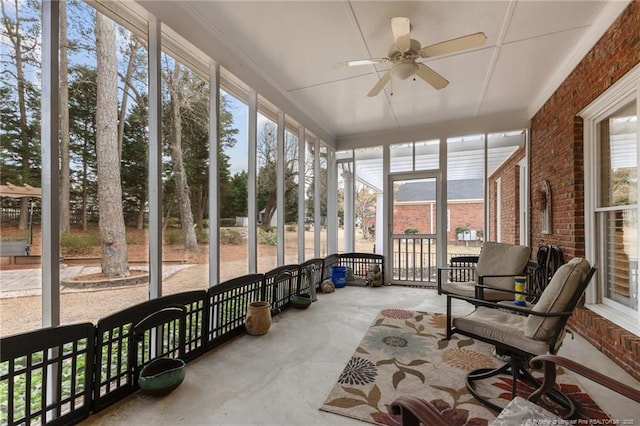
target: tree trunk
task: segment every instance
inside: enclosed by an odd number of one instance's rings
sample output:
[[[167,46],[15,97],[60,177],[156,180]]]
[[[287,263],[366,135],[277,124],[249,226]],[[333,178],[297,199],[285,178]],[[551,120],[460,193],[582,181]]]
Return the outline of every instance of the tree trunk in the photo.
[[[122,204],[122,196],[120,166],[118,147],[117,122],[118,118],[116,48],[116,36],[114,23],[97,11],[96,17],[97,77],[97,99],[96,126],[97,130],[96,145],[98,183],[99,224],[102,248],[102,274],[108,277],[123,277],[129,275],[125,229]]]
[[[23,51],[21,31],[21,22],[19,14],[18,0],[15,3],[15,22],[13,28],[9,25],[9,19],[3,19],[8,37],[6,37],[13,45],[15,56],[15,65],[20,125],[23,176],[21,182],[14,182],[17,184],[24,184],[30,172],[29,157],[29,144],[30,128],[29,130],[26,108],[26,89],[23,65]],[[22,198],[20,204],[19,230],[26,230],[28,226],[29,206],[29,198]],[[2,8],[3,18],[6,17],[5,10],[3,1]]]
[[[82,228],[85,233],[88,229],[88,215],[87,213],[88,195],[88,142],[86,138],[84,138],[82,157],[82,202],[81,210],[82,224]]]
[[[205,200],[204,191],[201,183],[198,187],[197,199],[196,218],[196,222],[199,232],[203,232],[204,228],[204,212],[205,206],[204,204]]]
[[[59,72],[60,84],[59,88],[60,100],[60,233],[70,233],[70,211],[71,207],[70,202],[70,154],[69,149],[70,143],[69,120],[68,72],[67,47],[67,33],[66,2],[60,2],[60,35]]]
[[[171,215],[172,208],[176,197],[172,197],[169,203],[168,202],[168,207],[165,216],[163,224],[162,231],[163,233],[167,230],[169,222]]]
[[[266,204],[264,209],[264,213],[263,217],[262,226],[263,229],[270,229],[271,225],[270,226],[274,213],[275,215],[276,209],[276,205],[275,200],[269,199]]]
[[[136,226],[137,229],[140,230],[144,229],[144,217],[146,201],[146,195],[147,194],[143,195],[139,202],[139,206],[138,211]]]
[[[136,38],[130,45],[130,55],[126,73],[123,79],[123,90],[118,125],[118,151],[120,156],[122,152],[124,129],[126,118],[128,99],[128,88],[131,84],[131,80],[135,69],[135,56],[139,46]]]
[[[184,240],[184,248],[188,251],[195,251],[198,249],[194,226],[193,216],[190,199],[190,195],[184,163],[181,142],[182,131],[181,126],[181,115],[180,108],[181,102],[179,86],[180,82],[180,65],[176,61],[170,89],[171,95],[172,133],[169,143],[169,148],[172,161],[173,176],[176,186],[176,194],[178,199],[178,203]]]

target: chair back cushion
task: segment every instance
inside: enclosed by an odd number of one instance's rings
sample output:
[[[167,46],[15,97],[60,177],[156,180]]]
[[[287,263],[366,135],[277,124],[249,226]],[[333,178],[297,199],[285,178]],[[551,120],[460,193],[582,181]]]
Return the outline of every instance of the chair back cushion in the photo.
[[[530,257],[531,252],[531,248],[524,246],[492,242],[487,241],[483,245],[477,264],[477,276],[496,275],[511,275],[508,277],[484,278],[483,284],[508,290],[514,290],[514,280],[513,276],[522,274]]]
[[[549,284],[543,292],[539,300],[534,307],[532,311],[545,313],[556,312],[565,312],[570,302],[574,296],[580,285],[586,278],[590,270],[590,264],[585,258],[573,258],[571,261],[561,266],[553,276]],[[560,321],[560,317],[544,317],[529,314],[525,328],[525,336],[537,340],[548,340],[552,338]]]

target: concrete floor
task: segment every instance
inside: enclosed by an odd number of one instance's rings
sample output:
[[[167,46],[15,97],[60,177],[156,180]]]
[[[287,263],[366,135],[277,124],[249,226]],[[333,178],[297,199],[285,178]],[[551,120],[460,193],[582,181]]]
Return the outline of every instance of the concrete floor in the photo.
[[[431,290],[393,286],[377,288],[346,287],[331,294],[318,294],[318,301],[305,311],[290,309],[276,317],[269,332],[262,336],[243,335],[189,363],[186,378],[182,385],[170,395],[162,398],[155,398],[137,393],[91,417],[82,424],[111,425],[130,424],[187,425],[354,425],[363,423],[356,420],[318,410],[324,401],[353,352],[380,309],[397,308],[444,313],[446,298]],[[640,388],[640,384],[578,335],[573,340],[567,336],[559,353],[633,386]],[[640,424],[640,405],[587,380],[577,379],[603,409],[622,424]],[[462,314],[470,310],[468,304],[461,302],[454,306],[454,313]],[[625,418],[633,422],[622,423]]]

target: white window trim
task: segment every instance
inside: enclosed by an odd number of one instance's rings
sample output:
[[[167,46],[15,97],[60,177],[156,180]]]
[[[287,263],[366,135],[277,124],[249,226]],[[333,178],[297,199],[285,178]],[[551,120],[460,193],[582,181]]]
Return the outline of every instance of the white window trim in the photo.
[[[501,205],[502,207],[502,200],[501,181],[501,177],[496,179],[496,242],[502,242],[501,238],[502,238],[501,226],[502,226],[501,220],[502,210]]]
[[[528,154],[523,159],[518,162],[519,169],[519,191],[518,195],[519,199],[519,244],[527,246],[528,242],[529,229],[528,222]]]
[[[598,246],[596,242],[597,224],[595,218],[596,210],[596,202],[598,198],[598,167],[596,163],[598,157],[597,144],[597,123],[635,98],[637,107],[640,108],[640,64],[638,64],[578,114],[584,119],[584,154],[585,188],[584,200],[585,206],[585,252],[588,260],[597,259]],[[640,335],[640,310],[634,311],[603,297],[603,291],[600,274],[596,273],[586,292],[586,307],[636,335]],[[640,119],[637,134],[640,135]],[[640,229],[638,233],[640,242]]]

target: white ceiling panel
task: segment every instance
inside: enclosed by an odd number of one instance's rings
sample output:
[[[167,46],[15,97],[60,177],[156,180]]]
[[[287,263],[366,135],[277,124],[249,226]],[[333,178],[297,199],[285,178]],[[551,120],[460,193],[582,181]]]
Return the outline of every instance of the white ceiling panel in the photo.
[[[356,145],[404,130],[416,135],[416,128],[467,119],[490,122],[499,114],[527,111],[548,97],[576,63],[585,53],[625,8],[631,0],[587,1],[564,0],[544,1],[515,0],[505,1],[276,1],[257,1],[188,1],[184,2],[142,1],[143,6],[159,14],[162,21],[187,38],[226,69],[239,74],[261,95],[269,97],[291,117],[299,117],[324,133],[331,141],[346,138]],[[334,62],[375,57],[386,57],[393,40],[389,19],[395,16],[407,16],[411,22],[411,37],[425,46],[479,31],[486,33],[487,41],[484,46],[423,61],[451,82],[438,92],[421,81],[393,81],[393,97],[390,84],[375,99],[365,96],[390,65],[333,68]],[[522,127],[520,114],[511,114]],[[515,128],[511,123],[505,122],[505,129]],[[216,51],[224,57],[214,58]]]
[[[364,57],[368,55],[362,44],[347,7],[341,2],[293,2],[197,1],[190,4],[197,10],[247,56],[255,62],[284,89],[291,90],[351,76],[362,72],[346,68],[335,70],[332,65],[341,58]]]
[[[595,1],[521,1],[517,3],[504,41],[506,43],[563,31],[590,26],[598,15],[606,5],[606,1]]]
[[[511,43],[503,45],[489,84],[486,96],[480,110],[481,115],[502,112],[505,106],[511,109],[526,109],[531,101],[538,93],[540,89],[556,69],[558,63],[563,60],[567,52],[577,41],[584,32],[581,28],[560,33],[556,33]]]
[[[370,98],[365,95],[377,80],[374,73],[360,78],[336,81],[332,83],[301,89],[291,93],[299,103],[305,104],[313,102],[316,106],[319,115],[321,111],[326,112],[326,116],[322,115],[323,119],[330,121],[338,134],[360,133],[380,130],[397,127],[394,117],[389,105],[384,102],[380,102],[378,98]]]

